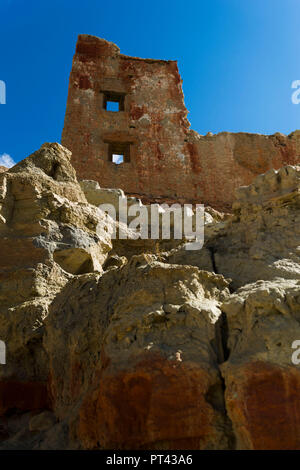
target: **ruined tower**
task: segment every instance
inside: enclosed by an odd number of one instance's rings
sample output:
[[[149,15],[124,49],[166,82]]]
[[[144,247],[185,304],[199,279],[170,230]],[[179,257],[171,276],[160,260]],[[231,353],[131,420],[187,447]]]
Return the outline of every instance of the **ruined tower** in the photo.
[[[71,74],[68,102],[62,143],[73,152],[73,163],[82,178],[98,180],[103,187],[119,187],[130,193],[171,197],[197,198],[197,188],[187,194],[183,190],[186,178],[191,169],[191,159],[187,137],[189,126],[181,85],[181,81],[176,62],[129,57],[121,54],[117,46],[102,39],[86,35],[80,35],[78,41]],[[113,155],[119,155],[123,163],[117,164],[113,162]]]
[[[201,136],[190,129],[177,65],[176,61],[144,59],[123,55],[115,44],[93,36],[79,35],[70,77],[67,107],[62,138],[62,144],[72,151],[72,162],[79,178],[97,180],[102,187],[122,188],[127,194],[136,195],[146,200],[206,203],[220,209],[229,209],[234,198],[234,188],[251,183],[255,176],[272,168],[278,168],[285,164],[299,163],[300,148],[299,131],[287,136],[278,133],[271,136],[241,133],[235,134],[225,132],[215,135]]]

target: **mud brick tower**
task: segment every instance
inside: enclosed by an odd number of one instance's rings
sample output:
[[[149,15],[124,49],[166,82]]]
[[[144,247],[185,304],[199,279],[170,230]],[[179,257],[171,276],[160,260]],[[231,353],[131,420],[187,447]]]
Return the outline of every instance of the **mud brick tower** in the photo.
[[[79,178],[97,180],[102,187],[122,188],[127,194],[137,195],[145,200],[189,202],[200,202],[222,209],[230,208],[236,187],[251,183],[255,176],[273,167],[278,168],[285,164],[299,163],[300,143],[298,131],[287,136],[278,133],[271,136],[241,133],[234,134],[226,132],[215,135],[202,136],[190,129],[185,106],[180,77],[176,61],[144,59],[123,55],[115,44],[93,36],[79,35],[70,77],[67,107],[62,138],[62,144],[73,152],[72,161]]]
[[[78,40],[70,80],[69,96],[62,143],[73,152],[74,165],[82,178],[98,180],[103,187],[120,187],[131,193],[177,197],[183,196],[193,198],[201,196],[187,179],[192,167],[192,162],[187,139],[189,128],[178,69],[176,61],[168,61],[133,58],[121,54],[117,46],[102,39],[82,34]],[[115,164],[112,159],[114,154],[123,156],[123,163]],[[115,110],[109,110],[111,105]]]

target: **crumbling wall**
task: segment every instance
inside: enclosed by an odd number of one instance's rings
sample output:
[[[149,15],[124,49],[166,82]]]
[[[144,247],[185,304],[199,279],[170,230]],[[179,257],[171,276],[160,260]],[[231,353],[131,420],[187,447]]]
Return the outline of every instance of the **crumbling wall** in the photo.
[[[201,136],[191,132],[194,152],[194,170],[191,175],[191,179],[194,183],[198,182],[201,188],[201,200],[206,204],[219,209],[230,209],[231,205],[235,198],[235,190],[241,186],[251,184],[256,177],[272,168],[277,169],[288,164],[294,165],[300,162],[300,131],[296,131],[287,136],[283,134],[266,135],[245,133],[234,133],[224,132],[214,135]]]
[[[167,199],[175,199],[179,202],[199,202],[223,209],[228,209],[233,201],[235,187],[250,183],[255,176],[273,167],[278,168],[285,164],[295,164],[299,159],[299,136],[297,132],[287,136],[280,134],[268,136],[241,133],[237,134],[223,133],[216,135],[201,136],[190,129],[176,61],[168,61],[136,58],[121,54],[117,46],[103,39],[87,35],[79,35],[70,78],[68,100],[62,142],[73,153],[72,162],[80,179],[98,180],[102,187],[121,187],[126,193],[137,195],[148,199],[159,197]],[[112,153],[124,153],[124,162],[118,165],[111,161]],[[108,100],[119,104],[119,112],[108,111],[107,104]]]

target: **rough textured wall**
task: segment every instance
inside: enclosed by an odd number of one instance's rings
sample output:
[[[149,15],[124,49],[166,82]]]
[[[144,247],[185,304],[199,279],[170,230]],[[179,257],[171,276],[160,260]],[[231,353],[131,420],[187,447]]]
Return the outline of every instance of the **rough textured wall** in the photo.
[[[62,140],[65,146],[73,151],[73,163],[82,179],[98,179],[102,187],[122,187],[128,192],[165,195],[182,195],[182,186],[191,170],[187,139],[189,124],[186,118],[187,113],[184,103],[181,82],[176,61],[146,60],[121,55],[117,46],[104,40],[81,34],[78,41],[71,74],[67,110]],[[108,160],[109,144],[104,142],[130,143],[130,161],[117,166]],[[103,100],[105,95],[102,91],[124,94],[124,111],[115,112],[103,110]],[[189,190],[189,197],[197,196],[196,188]]]
[[[135,58],[120,54],[119,48],[114,44],[93,36],[79,35],[70,78],[68,100],[62,142],[73,154],[72,161],[80,178],[98,180],[102,187],[119,187],[129,194],[136,194],[149,199],[157,197],[204,203],[223,209],[229,208],[234,198],[234,189],[244,184],[249,184],[255,176],[273,167],[278,168],[285,164],[294,164],[299,161],[300,133],[296,132],[288,136],[277,134],[270,136],[240,133],[236,134],[226,133],[202,136],[190,130],[176,61],[169,61]],[[127,153],[130,146],[130,154],[124,163],[117,165],[108,159],[112,148]],[[111,99],[120,101],[120,112],[106,111],[105,102]]]
[[[79,185],[70,161],[71,152],[57,144],[44,144],[39,150],[0,176],[0,338],[7,346],[7,362],[0,369],[0,450],[57,449],[154,449],[300,449],[300,368],[292,359],[294,341],[300,338],[300,210],[300,166],[288,166],[259,175],[251,185],[240,189],[233,207],[234,213],[225,219],[216,214],[205,227],[205,244],[201,250],[186,250],[184,244],[176,245],[164,252],[160,243],[143,247],[131,238],[117,241],[110,238],[111,231],[102,212],[89,202],[96,191],[91,182]]]
[[[235,190],[241,186],[248,185],[253,182],[254,178],[272,168],[277,169],[288,164],[294,165],[300,162],[300,131],[295,131],[288,136],[278,133],[269,136],[265,135],[245,133],[232,133],[224,132],[214,135],[201,136],[193,132],[194,162],[194,170],[191,176],[193,182],[197,181],[201,189],[201,201],[216,208],[225,209],[229,208],[235,199]]]

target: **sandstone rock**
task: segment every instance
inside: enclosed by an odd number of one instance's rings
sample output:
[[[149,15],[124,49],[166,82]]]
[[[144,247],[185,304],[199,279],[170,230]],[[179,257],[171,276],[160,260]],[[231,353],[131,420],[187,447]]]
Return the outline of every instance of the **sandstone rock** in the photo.
[[[227,448],[231,437],[230,426],[223,412],[222,385],[217,365],[220,352],[216,325],[220,316],[219,303],[228,296],[227,283],[222,276],[216,276],[193,267],[174,266],[157,262],[154,256],[146,255],[132,258],[130,262],[118,270],[111,270],[100,277],[94,274],[82,276],[70,282],[53,303],[47,321],[45,346],[50,358],[51,386],[55,412],[62,421],[69,416],[73,439],[79,439],[84,448],[159,448]]]
[[[268,172],[238,191],[233,215],[222,214],[210,208],[205,214],[205,247],[199,251],[185,250],[185,240],[137,240],[135,230],[108,217],[95,206],[99,192],[110,200],[120,194],[118,190],[101,190],[95,182],[78,183],[70,161],[70,153],[58,144],[45,144],[40,150],[0,176],[0,337],[7,345],[7,362],[0,370],[0,449],[300,449],[300,371],[292,361],[292,343],[300,337],[299,205],[300,167],[289,166]],[[127,236],[126,240],[110,240],[114,230]]]
[[[219,273],[233,280],[231,287],[235,289],[250,282],[254,282],[258,279],[269,280],[281,277],[288,279],[300,279],[300,256],[299,247],[300,225],[300,167],[286,166],[277,171],[273,170],[255,179],[252,185],[238,189],[238,199],[234,205],[235,217],[207,226],[205,233],[205,245],[203,249],[197,252],[187,252],[184,247],[170,254],[169,262],[184,264],[190,264]]]
[[[44,331],[44,321],[48,313],[49,304],[74,273],[101,270],[107,254],[111,247],[110,237],[102,228],[103,215],[87,202],[76,179],[76,174],[70,163],[70,152],[58,144],[44,144],[41,149],[0,176],[0,329],[0,339],[6,343],[8,360],[6,366],[0,369],[0,415],[12,408],[23,410],[43,409],[50,406],[50,398],[47,391],[48,367],[48,359],[42,345],[42,338]]]
[[[32,431],[44,431],[49,429],[54,426],[56,422],[56,418],[54,414],[52,412],[48,411],[44,411],[44,412],[38,414],[32,417],[29,423],[29,430]]]
[[[300,254],[298,249],[300,232],[300,167],[291,167],[287,166],[277,171],[273,170],[255,179],[252,185],[237,194],[239,198],[234,206],[236,213],[236,218],[228,224],[228,230],[225,236],[220,236],[213,246],[215,264],[218,272],[233,279],[233,285],[238,287],[249,282],[254,282],[258,279],[270,280],[279,277],[290,279],[300,279]]]
[[[8,168],[4,166],[0,166],[0,173],[4,172],[8,170]]]
[[[229,358],[221,367],[225,382],[225,391],[226,407],[232,421],[238,449],[286,449],[300,449],[299,433],[300,429],[300,370],[292,362],[292,345],[295,340],[300,338],[300,280],[289,280],[278,278],[272,281],[259,281],[241,288],[222,305],[222,310],[226,313],[228,324],[228,338]]]
[[[159,203],[156,201],[148,201],[143,204],[139,198],[126,196],[121,189],[100,188],[99,183],[91,180],[82,180],[80,185],[89,203],[98,207],[102,205],[107,205],[111,206],[116,222],[110,221],[108,225],[114,225],[116,232],[116,238],[112,239],[113,247],[113,254],[120,256],[126,256],[129,258],[134,255],[144,253],[154,253],[159,255],[183,244],[186,239],[184,222],[189,216],[191,228],[195,234],[196,228],[196,223],[195,206],[188,209],[179,205],[178,201],[162,201]],[[215,222],[223,222],[229,218],[230,214],[221,213],[210,207],[206,207],[204,213],[204,218],[203,222],[207,234],[211,236],[220,230],[220,225]],[[133,220],[140,214],[140,210],[145,211],[146,224],[148,225],[147,232],[148,239],[137,238],[141,230],[135,230],[130,228]],[[182,227],[182,238],[177,240],[174,235],[175,219],[172,207],[173,204],[176,204]],[[170,239],[163,238],[162,233],[162,225],[167,223],[170,228]],[[152,220],[154,226],[158,225],[158,239],[152,239],[152,234],[151,230]],[[120,207],[123,206],[122,213],[123,217],[125,213],[127,223],[120,221],[121,214]],[[154,204],[156,209],[157,218],[152,219],[152,211]]]
[[[124,198],[125,196],[124,191],[120,189],[101,188],[98,182],[90,180],[80,180],[80,185],[86,197],[88,202],[98,207],[101,204],[110,204],[114,206],[117,211],[119,207],[119,198]]]
[[[87,263],[92,264],[91,270],[100,269],[106,254],[111,248],[110,237],[101,228],[101,213],[88,204],[77,182],[75,172],[70,163],[70,153],[58,144],[44,144],[41,150],[16,165],[2,176],[0,181],[2,198],[0,202],[0,210],[2,223],[0,227],[4,252],[10,258],[2,257],[1,262],[1,267],[32,265],[33,261],[41,262],[47,259],[51,261],[55,260],[67,271],[74,274],[83,269],[88,271]],[[79,259],[73,264],[72,260],[77,250]],[[22,234],[15,241],[15,233]],[[13,244],[15,249],[10,249]]]

